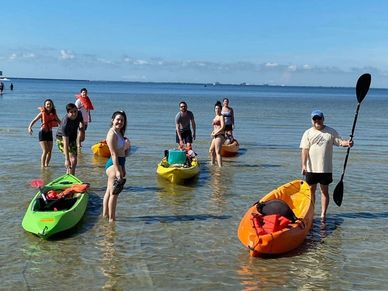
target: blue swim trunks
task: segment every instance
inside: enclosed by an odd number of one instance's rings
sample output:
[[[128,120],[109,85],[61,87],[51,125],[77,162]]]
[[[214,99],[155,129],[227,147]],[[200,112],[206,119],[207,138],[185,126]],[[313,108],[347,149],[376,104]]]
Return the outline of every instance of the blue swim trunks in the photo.
[[[118,161],[120,166],[124,169],[125,169],[125,164],[126,158],[124,157],[118,157]],[[113,161],[111,156],[107,161],[105,165],[105,170],[106,170],[111,166],[113,165]]]

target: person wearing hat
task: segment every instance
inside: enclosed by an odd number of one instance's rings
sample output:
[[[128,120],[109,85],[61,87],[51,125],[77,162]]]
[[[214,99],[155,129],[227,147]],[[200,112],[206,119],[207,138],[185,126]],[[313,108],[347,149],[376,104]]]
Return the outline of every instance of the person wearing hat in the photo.
[[[301,159],[302,175],[306,176],[306,181],[310,186],[313,200],[315,203],[315,193],[318,182],[320,184],[321,196],[321,219],[325,221],[327,209],[329,204],[329,184],[333,182],[332,175],[332,165],[333,145],[345,147],[353,147],[353,141],[349,140],[345,140],[340,137],[336,130],[324,124],[324,115],[322,111],[318,110],[314,110],[311,114],[311,119],[312,127],[306,130],[303,135],[300,143],[301,153]]]

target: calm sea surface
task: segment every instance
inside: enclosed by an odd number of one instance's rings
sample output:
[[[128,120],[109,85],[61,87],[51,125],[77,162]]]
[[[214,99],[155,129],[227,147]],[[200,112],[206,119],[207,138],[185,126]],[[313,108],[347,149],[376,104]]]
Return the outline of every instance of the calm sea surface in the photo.
[[[15,90],[0,96],[0,198],[0,288],[20,290],[33,289],[51,290],[55,289],[178,290],[273,290],[279,288],[306,290],[384,290],[388,283],[388,193],[388,129],[387,124],[388,90],[372,88],[362,104],[355,134],[355,146],[351,151],[344,182],[344,201],[340,208],[331,201],[326,227],[322,227],[319,220],[320,198],[317,205],[313,230],[300,248],[284,256],[272,258],[251,258],[235,234],[241,217],[252,203],[273,189],[289,181],[301,178],[299,144],[303,131],[310,126],[310,111],[320,108],[325,114],[326,124],[335,128],[344,138],[350,134],[357,102],[354,88],[264,87],[254,86],[211,86],[183,84],[164,84],[14,79]],[[46,241],[25,232],[21,226],[22,219],[35,190],[29,187],[30,180],[40,178],[48,182],[64,173],[64,159],[55,146],[49,169],[41,170],[39,161],[41,152],[37,135],[40,126],[35,125],[32,138],[27,132],[27,127],[45,98],[53,98],[61,119],[65,113],[65,104],[75,101],[74,96],[82,87],[87,87],[95,107],[76,173],[80,179],[92,185],[88,207],[82,222],[70,232]],[[127,133],[133,145],[127,164],[127,182],[125,190],[119,197],[116,223],[111,225],[101,218],[103,196],[106,184],[104,160],[93,157],[89,147],[106,136],[112,114],[115,110],[125,110],[128,117]],[[197,139],[194,147],[202,164],[199,178],[188,185],[173,185],[156,177],[156,166],[164,150],[175,146],[174,119],[180,100],[186,100],[197,121]],[[227,95],[236,115],[235,135],[242,147],[238,157],[224,159],[224,167],[220,169],[209,165],[208,151],[214,103]],[[334,156],[334,180],[331,191],[339,181],[346,152],[344,148],[336,148]]]

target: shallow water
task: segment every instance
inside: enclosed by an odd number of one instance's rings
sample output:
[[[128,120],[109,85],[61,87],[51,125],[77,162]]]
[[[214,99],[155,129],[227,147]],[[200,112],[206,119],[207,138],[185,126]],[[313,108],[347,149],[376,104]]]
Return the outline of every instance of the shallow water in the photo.
[[[276,257],[252,258],[237,239],[237,225],[250,204],[273,189],[293,179],[300,179],[299,143],[303,131],[310,126],[309,113],[316,107],[324,111],[327,124],[335,128],[344,136],[350,133],[356,106],[354,89],[336,88],[223,86],[205,87],[201,85],[37,80],[14,80],[15,91],[1,96],[0,133],[1,154],[0,165],[1,224],[0,255],[0,276],[2,289],[50,289],[71,286],[94,289],[167,290],[207,289],[244,290],[290,288],[303,290],[318,289],[352,290],[357,289],[383,290],[388,282],[388,252],[386,226],[388,219],[387,173],[388,145],[385,112],[388,107],[387,90],[371,90],[361,106],[355,136],[355,146],[351,151],[344,182],[344,201],[340,208],[331,202],[326,226],[320,224],[318,202],[313,230],[300,248],[284,256]],[[82,180],[92,185],[88,207],[82,222],[73,230],[45,241],[25,232],[21,226],[23,215],[35,191],[28,186],[31,180],[41,178],[48,182],[64,173],[63,157],[55,147],[49,169],[41,170],[39,164],[41,150],[37,141],[38,125],[31,138],[27,133],[27,127],[46,97],[52,98],[62,118],[65,106],[82,87],[87,87],[95,106],[76,174]],[[105,189],[104,160],[91,155],[90,146],[105,137],[113,111],[124,109],[129,117],[127,133],[133,145],[127,164],[127,185],[119,198],[116,223],[111,225],[101,218],[102,199]],[[156,177],[156,166],[164,150],[175,146],[174,117],[181,99],[186,100],[196,119],[198,131],[195,149],[201,162],[200,177],[186,185],[173,185]],[[214,102],[227,95],[236,113],[236,136],[242,146],[238,157],[224,159],[224,167],[219,169],[209,165],[208,151]],[[333,190],[340,177],[346,149],[335,148]]]

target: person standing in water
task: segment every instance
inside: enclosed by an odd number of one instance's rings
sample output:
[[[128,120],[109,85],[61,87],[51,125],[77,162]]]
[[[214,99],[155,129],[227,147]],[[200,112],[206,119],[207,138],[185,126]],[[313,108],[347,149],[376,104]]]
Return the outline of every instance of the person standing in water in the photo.
[[[127,118],[124,111],[115,111],[112,116],[111,127],[108,132],[106,139],[111,155],[105,166],[106,174],[108,177],[106,190],[103,201],[103,217],[108,218],[109,222],[114,222],[116,219],[116,207],[119,193],[121,192],[126,181],[125,177],[126,175],[125,165],[126,157],[126,152],[128,149],[129,143],[126,142],[125,134],[127,123]]]
[[[75,171],[77,163],[77,138],[80,133],[84,130],[84,125],[82,115],[78,110],[75,104],[69,102],[66,106],[67,115],[63,119],[58,129],[56,137],[56,142],[60,151],[64,153],[65,161],[66,173],[70,174],[75,175]]]
[[[333,145],[345,147],[353,147],[353,141],[349,140],[343,140],[339,135],[335,129],[324,125],[324,114],[319,110],[314,110],[311,114],[311,119],[312,127],[306,130],[303,135],[300,143],[301,153],[301,159],[302,175],[306,176],[306,182],[310,185],[313,202],[315,202],[315,193],[318,182],[320,184],[321,196],[321,218],[323,222],[326,218],[326,214],[329,203],[329,184],[333,182],[332,175],[332,165]]]
[[[228,98],[224,98],[223,101],[223,105],[221,113],[224,117],[225,121],[225,134],[227,143],[233,143],[234,139],[233,135],[233,131],[235,126],[234,121],[234,112],[233,108],[229,107],[229,100]]]
[[[225,139],[225,123],[224,118],[221,113],[222,106],[220,101],[217,101],[214,107],[215,116],[212,122],[213,130],[211,134],[212,139],[211,144],[209,150],[209,152],[211,156],[211,164],[214,165],[216,160],[219,167],[222,167],[222,159],[221,152],[222,144],[224,143]]]
[[[179,104],[180,111],[177,114],[175,118],[176,130],[176,141],[179,145],[179,148],[190,148],[193,142],[196,138],[196,125],[193,113],[187,109],[187,104],[185,101],[181,101]],[[191,132],[190,124],[191,124],[192,130]]]
[[[88,127],[88,124],[92,121],[91,118],[91,110],[94,110],[93,104],[87,94],[88,93],[86,88],[82,88],[79,95],[76,95],[77,100],[76,100],[75,104],[80,112],[82,113],[82,115],[84,123],[84,130],[79,133],[77,140],[77,147],[79,150],[82,146],[82,143],[85,139],[85,133]]]
[[[30,123],[28,127],[28,131],[31,136],[33,132],[32,128],[35,123],[40,119],[42,123],[41,122],[41,127],[39,133],[39,142],[42,150],[41,161],[41,168],[48,167],[51,157],[53,145],[53,135],[52,128],[57,127],[61,122],[56,113],[56,110],[53,101],[50,99],[46,99],[43,104],[43,107],[39,107],[40,112]]]

